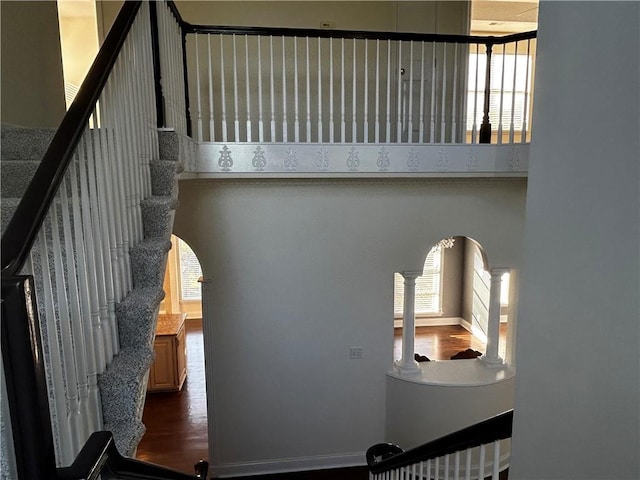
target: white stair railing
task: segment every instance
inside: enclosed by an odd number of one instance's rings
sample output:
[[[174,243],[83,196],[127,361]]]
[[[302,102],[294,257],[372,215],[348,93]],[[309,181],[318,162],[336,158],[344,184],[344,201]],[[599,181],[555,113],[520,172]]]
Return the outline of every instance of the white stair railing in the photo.
[[[188,35],[188,53],[193,70],[189,71],[190,85],[196,91],[193,102],[195,137],[198,141],[223,142],[411,143],[491,143],[480,134],[486,104],[490,109],[488,118],[492,143],[528,142],[531,112],[531,83],[535,45],[535,32],[501,38],[443,35],[236,27],[194,26],[182,23]]]
[[[390,444],[378,444],[371,447],[366,454],[370,471],[369,480],[485,480],[489,478],[497,480],[509,467],[513,409],[499,415],[407,451],[403,451],[400,447]]]

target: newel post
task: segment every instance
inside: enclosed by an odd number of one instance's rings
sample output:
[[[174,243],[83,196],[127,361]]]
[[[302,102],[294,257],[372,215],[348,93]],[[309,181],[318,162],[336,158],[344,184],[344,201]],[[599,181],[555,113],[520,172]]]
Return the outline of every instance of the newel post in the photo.
[[[489,118],[491,85],[491,60],[493,43],[486,43],[486,53],[487,57],[486,64],[484,97],[483,118],[479,134],[479,142],[488,144],[491,143],[491,126]]]
[[[400,273],[404,279],[404,303],[402,339],[402,357],[395,365],[397,372],[404,375],[420,373],[420,369],[414,357],[415,355],[415,289],[416,279],[424,273],[421,271],[404,271]]]

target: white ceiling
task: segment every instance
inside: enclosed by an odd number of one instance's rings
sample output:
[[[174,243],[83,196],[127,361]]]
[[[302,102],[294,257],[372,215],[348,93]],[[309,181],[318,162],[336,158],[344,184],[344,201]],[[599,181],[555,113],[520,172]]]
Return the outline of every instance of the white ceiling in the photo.
[[[538,5],[538,0],[471,0],[472,12],[471,33],[494,33],[498,34],[513,33],[535,30],[537,29]]]

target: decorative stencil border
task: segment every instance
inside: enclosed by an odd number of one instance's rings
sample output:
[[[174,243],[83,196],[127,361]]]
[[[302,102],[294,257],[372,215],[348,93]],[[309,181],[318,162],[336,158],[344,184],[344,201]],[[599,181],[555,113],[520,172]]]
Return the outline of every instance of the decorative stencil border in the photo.
[[[527,176],[530,144],[478,145],[431,144],[329,144],[307,143],[201,143],[197,146],[198,152],[197,162],[189,162],[189,172],[224,177],[289,177],[342,176],[346,177],[371,176],[486,176]]]

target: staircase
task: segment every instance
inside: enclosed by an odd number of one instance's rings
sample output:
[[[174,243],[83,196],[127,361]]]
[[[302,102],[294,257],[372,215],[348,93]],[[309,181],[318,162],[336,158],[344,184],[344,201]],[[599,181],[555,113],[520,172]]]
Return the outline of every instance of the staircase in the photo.
[[[62,254],[66,261],[70,261],[71,252],[63,247],[68,245],[63,226],[46,222],[49,255],[43,258],[36,242],[31,255],[31,271],[35,277],[36,293],[49,391],[50,404],[56,407],[52,420],[57,449],[61,448],[61,424],[69,420],[87,423],[80,430],[111,430],[120,453],[132,456],[145,430],[141,420],[148,372],[153,359],[153,344],[159,304],[164,296],[162,287],[175,209],[177,205],[178,175],[181,170],[177,135],[171,131],[159,132],[159,158],[151,160],[148,165],[151,178],[151,195],[141,201],[143,240],[130,249],[132,288],[114,308],[118,341],[113,342],[120,349],[95,380],[97,407],[94,419],[74,418],[73,412],[61,404],[54,386],[52,365],[58,362],[65,363],[56,346],[50,345],[53,338],[64,343],[66,333],[75,326],[64,325],[64,317],[56,307],[53,317],[45,304],[46,292],[44,276],[51,277],[53,284],[52,288],[58,295],[56,281],[60,282],[60,272],[55,272],[54,247],[63,246]],[[1,211],[3,233],[55,132],[47,129],[10,128],[2,128]],[[91,404],[91,378],[85,392],[80,389],[79,396],[85,395],[87,403]],[[5,426],[8,416],[2,415],[3,445],[7,445]],[[63,201],[60,197],[65,193],[70,197],[68,188],[57,194],[56,203]],[[73,227],[81,223],[72,216],[77,210],[72,212],[70,223]],[[63,400],[70,397],[69,385],[65,385]],[[82,318],[83,322],[91,323],[91,318]],[[69,269],[65,266],[65,273],[69,276]],[[75,331],[72,339],[78,338]]]

